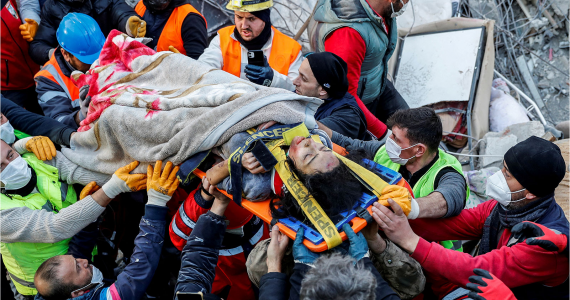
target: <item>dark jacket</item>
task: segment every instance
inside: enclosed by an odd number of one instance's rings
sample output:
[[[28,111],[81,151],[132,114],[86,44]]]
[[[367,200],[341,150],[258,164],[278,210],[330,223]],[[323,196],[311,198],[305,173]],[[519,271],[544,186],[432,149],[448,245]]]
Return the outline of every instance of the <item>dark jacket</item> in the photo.
[[[261,278],[260,283],[259,300],[269,299],[275,300],[288,299],[295,300],[300,299],[301,284],[306,272],[312,268],[308,265],[296,262],[292,274],[288,284],[286,275],[281,273],[267,273]],[[363,263],[367,269],[371,271],[375,277],[377,282],[376,287],[376,300],[395,300],[400,299],[376,269],[371,261],[367,256],[358,262]],[[287,287],[290,287],[289,293],[287,293]]]
[[[175,294],[179,292],[200,292],[207,294],[211,292],[213,282],[220,248],[221,248],[226,228],[225,217],[216,215],[209,210],[207,213],[200,216],[186,244],[183,249],[181,261],[181,267],[175,289]]]
[[[366,119],[364,114],[358,105],[354,97],[347,92],[342,99],[326,99],[324,103],[318,108],[315,114],[315,119],[334,131],[351,138],[362,140],[364,139],[367,131]]]
[[[10,100],[2,96],[0,105],[2,114],[6,116],[12,126],[16,129],[33,136],[46,136],[56,144],[69,146],[71,135],[75,130],[53,119],[27,111]]]
[[[191,13],[187,15],[182,24],[182,38],[186,55],[194,59],[198,59],[208,45],[207,34],[207,27],[203,17],[195,13]],[[147,29],[146,36],[154,39],[146,45],[150,47],[150,48],[155,49],[164,28],[174,9],[185,4],[191,4],[189,0],[173,0],[164,11],[153,13],[148,9],[145,12],[142,18],[147,24]]]
[[[116,281],[110,285],[106,284],[101,284],[92,290],[79,297],[73,298],[75,300],[139,300],[144,294],[153,277],[159,261],[164,240],[164,235],[166,227],[166,215],[168,211],[167,207],[151,205],[145,205],[145,215],[142,217],[139,225],[140,231],[135,240],[135,248],[133,253],[130,258],[131,263],[127,265],[123,272],[118,275]],[[68,251],[68,253],[76,257],[88,258],[85,256],[90,252],[83,244],[95,245],[95,241],[87,241],[84,237],[89,236],[96,239],[97,235],[91,229],[97,228],[91,224],[84,229],[81,233],[88,233],[79,239],[79,234],[73,237]],[[44,300],[38,293],[35,300]]]
[[[80,109],[78,99],[70,99],[67,95],[63,87],[57,83],[43,76],[38,76],[35,78],[36,84],[36,89],[39,104],[43,111],[45,116],[56,120],[75,130],[78,130],[78,125],[75,120],[76,115]],[[68,64],[65,60],[62,53],[57,49],[54,54],[57,62],[64,76],[69,77],[74,70]]]
[[[71,12],[87,14],[96,20],[105,36],[109,34],[112,29],[116,29],[125,32],[128,18],[136,15],[135,11],[123,0],[85,0],[82,4],[78,5],[72,4],[71,0],[47,0],[43,7],[40,15],[42,21],[34,38],[30,45],[29,54],[36,63],[42,65],[49,60],[49,50],[58,47],[58,42],[56,36],[56,32],[63,17]]]
[[[28,49],[29,45],[23,38],[19,29],[23,21],[18,12],[18,8],[15,0],[2,0],[0,10],[1,19],[2,23],[0,31],[1,37],[0,47],[1,57],[0,71],[1,75],[1,87],[2,91],[15,90],[20,90],[30,88],[34,86],[33,76],[39,71],[39,66],[31,60],[28,54]],[[12,13],[16,13],[15,17]]]

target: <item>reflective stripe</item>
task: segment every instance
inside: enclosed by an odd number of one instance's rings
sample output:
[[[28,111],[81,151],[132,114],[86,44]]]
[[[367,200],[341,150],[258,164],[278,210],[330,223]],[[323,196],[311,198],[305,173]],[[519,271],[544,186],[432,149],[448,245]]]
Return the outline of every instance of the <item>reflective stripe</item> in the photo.
[[[41,69],[49,72],[54,78],[57,82],[64,90],[66,94],[69,99],[72,99],[72,97],[65,83],[53,65],[49,64],[46,64],[44,68]]]
[[[184,224],[193,229],[195,227],[196,223],[188,217],[184,210],[184,205],[181,205],[179,209],[179,214]]]
[[[455,300],[459,298],[462,299],[464,298],[462,297],[468,295],[469,292],[470,291],[465,289],[460,287],[461,288],[458,288],[453,291],[445,296],[442,300]]]
[[[57,118],[58,123],[59,122],[63,122],[63,119],[67,116],[59,116],[61,117]]]
[[[264,225],[262,224],[259,229],[257,233],[251,238],[250,237],[249,242],[252,246],[256,244],[260,240],[263,235],[263,233]]]
[[[35,286],[33,282],[29,282],[21,279],[13,275],[12,273],[8,272],[9,275],[12,280],[17,283],[26,287],[35,289]]]
[[[75,108],[80,106],[79,99],[76,99],[72,101],[72,107]]]
[[[175,234],[184,239],[184,240],[188,240],[189,237],[185,234],[177,227],[176,222],[172,222],[172,228]]]
[[[39,99],[39,101],[45,103],[51,100],[52,98],[60,96],[63,97],[69,98],[68,95],[63,92],[57,91],[47,91],[49,92],[45,92]]]
[[[242,246],[239,246],[234,248],[228,249],[220,249],[219,251],[219,255],[224,256],[232,256],[243,252],[243,250]]]

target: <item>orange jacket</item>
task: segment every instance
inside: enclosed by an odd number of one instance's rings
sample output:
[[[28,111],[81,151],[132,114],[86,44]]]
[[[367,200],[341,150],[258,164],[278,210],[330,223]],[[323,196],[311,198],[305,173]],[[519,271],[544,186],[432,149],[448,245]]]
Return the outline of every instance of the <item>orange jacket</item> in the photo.
[[[274,34],[273,37],[271,50],[268,63],[274,70],[284,75],[288,75],[290,65],[293,63],[298,56],[301,50],[301,45],[296,41],[282,33],[272,26]],[[218,31],[220,38],[220,43],[223,59],[223,65],[222,70],[239,77],[241,69],[241,46],[239,42],[231,37],[231,35],[234,31],[235,26],[228,26]]]
[[[51,80],[59,85],[65,90],[67,95],[70,99],[72,101],[79,98],[79,88],[73,83],[71,78],[64,75],[56,59],[54,51],[50,59],[34,77],[34,79],[41,76]],[[55,51],[60,51],[58,47]]]
[[[182,33],[181,31],[182,25],[187,15],[191,13],[195,13],[203,17],[207,27],[207,22],[203,15],[190,4],[185,4],[175,8],[172,12],[161,34],[157,43],[157,51],[168,51],[171,45],[175,47],[182,54],[186,55],[186,51],[184,47],[184,43],[182,39]],[[134,11],[142,18],[147,10],[142,0],[137,3]]]

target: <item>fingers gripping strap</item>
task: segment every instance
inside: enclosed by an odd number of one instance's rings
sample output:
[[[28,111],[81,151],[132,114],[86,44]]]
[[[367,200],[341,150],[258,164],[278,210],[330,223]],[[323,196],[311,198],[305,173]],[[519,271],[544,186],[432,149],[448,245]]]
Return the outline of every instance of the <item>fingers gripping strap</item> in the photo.
[[[230,178],[232,189],[232,193],[233,199],[237,204],[241,206],[242,192],[242,168],[241,164],[243,155],[258,141],[263,140],[268,140],[283,139],[283,132],[304,124],[295,123],[297,124],[274,126],[269,129],[255,132],[246,139],[242,146],[236,149],[229,158]]]
[[[278,162],[275,168],[288,190],[294,197],[305,214],[323,237],[329,249],[331,249],[341,244],[342,240],[339,233],[336,228],[335,225],[317,202],[312,195],[309,194],[306,188],[292,173],[286,166],[286,156],[284,150],[279,147],[275,147],[272,151]]]

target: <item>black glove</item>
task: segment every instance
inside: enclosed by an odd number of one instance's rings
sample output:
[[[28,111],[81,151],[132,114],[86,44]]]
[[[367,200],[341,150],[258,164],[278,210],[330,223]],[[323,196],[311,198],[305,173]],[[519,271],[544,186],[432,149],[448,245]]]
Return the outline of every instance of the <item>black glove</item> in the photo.
[[[246,76],[250,81],[260,85],[269,86],[271,85],[274,75],[274,70],[269,66],[266,55],[264,57],[264,66],[262,67],[254,65],[249,65],[251,64],[246,65],[244,72],[245,72]]]
[[[491,274],[487,270],[479,269],[475,269],[473,270],[476,275],[468,277],[470,282],[466,284],[466,288],[470,290],[469,295],[470,298],[476,300],[516,300],[516,299],[511,291],[502,281]]]
[[[86,118],[89,106],[91,100],[91,96],[87,96],[87,95],[89,91],[89,85],[85,85],[80,88],[79,94],[80,114],[80,120],[84,120]]]
[[[537,245],[548,251],[554,251],[563,252],[567,246],[568,239],[565,235],[556,230],[550,229],[542,225],[528,221],[525,221],[514,226],[511,231],[512,232],[511,239],[515,239],[517,243],[524,241],[529,245]]]

